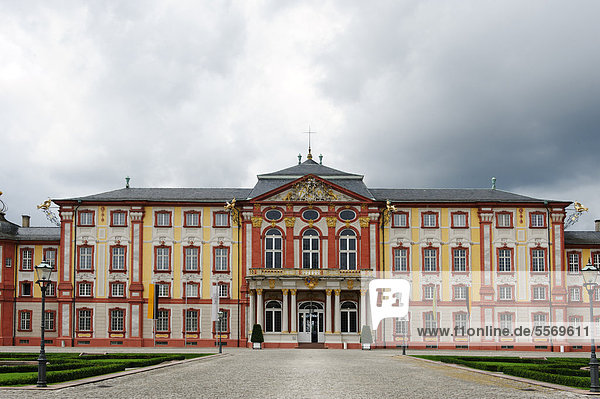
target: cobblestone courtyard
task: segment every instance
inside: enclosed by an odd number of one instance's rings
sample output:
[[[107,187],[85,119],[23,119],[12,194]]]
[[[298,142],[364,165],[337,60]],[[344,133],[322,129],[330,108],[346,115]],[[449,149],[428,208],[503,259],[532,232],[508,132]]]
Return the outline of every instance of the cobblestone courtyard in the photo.
[[[221,357],[192,362],[137,374],[59,390],[41,392],[0,390],[0,398],[154,398],[161,397],[194,398],[439,398],[579,398],[583,396],[461,370],[424,362],[412,358],[399,356],[399,351],[317,350],[235,350]]]

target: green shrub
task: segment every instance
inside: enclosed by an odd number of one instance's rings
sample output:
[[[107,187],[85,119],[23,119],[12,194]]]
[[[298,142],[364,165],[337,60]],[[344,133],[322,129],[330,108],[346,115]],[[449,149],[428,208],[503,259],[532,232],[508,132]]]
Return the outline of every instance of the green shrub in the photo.
[[[264,341],[263,333],[260,324],[254,324],[251,337],[251,342],[256,343],[263,343]]]

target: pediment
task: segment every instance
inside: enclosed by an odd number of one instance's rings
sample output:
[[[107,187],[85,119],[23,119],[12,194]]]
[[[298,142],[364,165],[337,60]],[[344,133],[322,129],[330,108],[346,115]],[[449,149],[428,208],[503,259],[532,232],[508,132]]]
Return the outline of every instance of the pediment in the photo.
[[[285,186],[280,189],[264,195],[260,200],[264,201],[289,202],[305,202],[309,203],[322,202],[350,202],[365,201],[361,196],[353,196],[351,192],[347,192],[341,188],[317,177],[313,176],[309,176]]]

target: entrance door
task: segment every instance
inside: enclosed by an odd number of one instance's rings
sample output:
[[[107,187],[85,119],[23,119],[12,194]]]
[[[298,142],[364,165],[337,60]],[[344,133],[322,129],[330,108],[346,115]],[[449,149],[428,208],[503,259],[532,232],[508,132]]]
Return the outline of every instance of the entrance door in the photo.
[[[324,314],[323,305],[318,302],[304,302],[299,305],[298,316],[298,342],[303,343],[320,343],[324,342]]]

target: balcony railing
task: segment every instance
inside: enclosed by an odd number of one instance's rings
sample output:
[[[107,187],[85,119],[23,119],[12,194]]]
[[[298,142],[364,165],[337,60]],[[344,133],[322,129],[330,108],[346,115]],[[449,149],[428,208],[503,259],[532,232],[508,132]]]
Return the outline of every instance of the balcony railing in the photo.
[[[249,276],[296,276],[300,277],[311,276],[340,277],[374,277],[374,271],[366,269],[352,270],[328,269],[314,269],[292,268],[251,268],[249,271]]]

